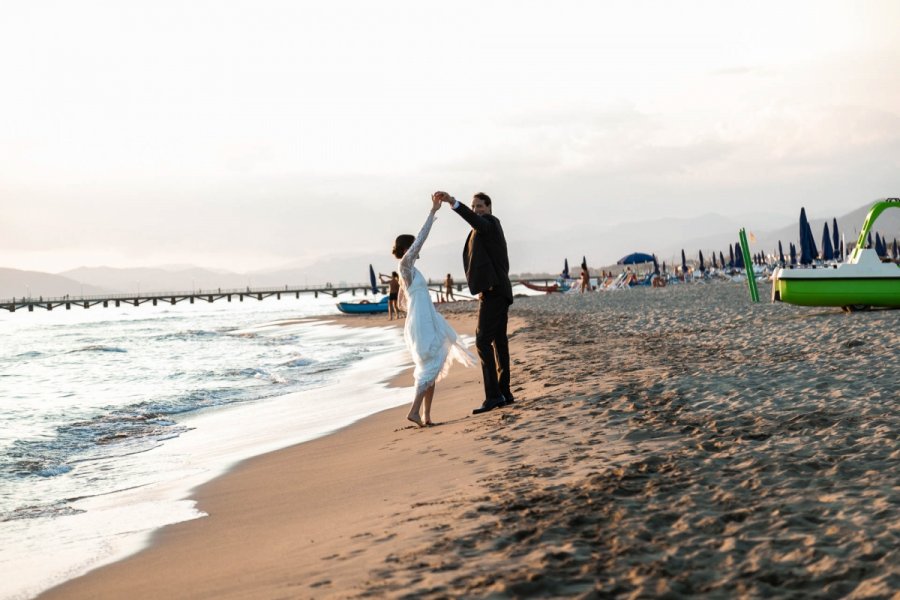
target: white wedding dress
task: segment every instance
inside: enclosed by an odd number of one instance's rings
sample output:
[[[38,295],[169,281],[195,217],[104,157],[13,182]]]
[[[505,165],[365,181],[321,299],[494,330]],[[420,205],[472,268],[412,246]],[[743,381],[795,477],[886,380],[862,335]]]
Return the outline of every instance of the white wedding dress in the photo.
[[[414,267],[419,253],[431,229],[435,213],[430,211],[428,218],[412,245],[400,261],[398,270],[401,277],[401,296],[406,305],[407,314],[404,333],[405,340],[415,365],[414,372],[415,386],[417,394],[423,391],[446,375],[453,361],[457,361],[466,366],[476,365],[476,359],[466,347],[455,331],[435,309],[425,279],[419,270]]]

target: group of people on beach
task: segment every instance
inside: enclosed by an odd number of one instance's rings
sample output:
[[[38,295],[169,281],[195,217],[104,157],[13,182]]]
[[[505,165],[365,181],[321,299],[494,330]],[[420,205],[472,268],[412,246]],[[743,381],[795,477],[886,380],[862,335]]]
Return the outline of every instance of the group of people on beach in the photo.
[[[506,240],[500,221],[493,215],[491,198],[483,193],[474,194],[470,209],[444,191],[432,193],[430,211],[418,235],[403,234],[396,237],[392,251],[399,264],[389,281],[396,281],[396,297],[391,283],[389,301],[394,303],[399,315],[399,301],[402,297],[406,315],[404,338],[414,363],[415,395],[406,418],[420,427],[433,425],[431,409],[436,383],[447,373],[454,360],[466,366],[475,364],[475,358],[453,329],[435,308],[426,280],[414,265],[428,236],[436,214],[443,204],[447,204],[471,226],[463,251],[463,265],[469,290],[479,301],[475,344],[483,375],[484,399],[481,405],[473,410],[473,414],[480,414],[512,403],[514,399],[510,389],[510,364],[507,329],[509,307],[513,302],[512,286],[509,280],[509,264]],[[452,277],[448,274],[445,286],[452,295]]]

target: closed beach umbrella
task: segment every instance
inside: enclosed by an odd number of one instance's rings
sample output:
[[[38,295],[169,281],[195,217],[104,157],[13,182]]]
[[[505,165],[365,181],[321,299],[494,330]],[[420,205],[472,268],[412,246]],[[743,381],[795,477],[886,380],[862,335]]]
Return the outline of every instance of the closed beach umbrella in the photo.
[[[871,235],[871,230],[868,234],[867,239],[867,243],[866,248],[872,248],[873,246],[872,236]]]
[[[815,255],[813,250],[809,224],[806,215],[804,206],[801,209],[799,226],[800,242],[800,257],[799,261],[801,265],[808,265],[813,262]]]
[[[562,277],[565,279],[569,279],[569,267],[567,259],[567,257],[564,261],[564,268],[562,273]]]
[[[785,265],[785,255],[784,257],[782,242],[779,240],[778,244],[779,260],[783,268]]]
[[[662,265],[662,273],[666,274],[667,272],[667,266],[665,260]]]
[[[712,267],[713,269],[717,269],[718,268],[716,254],[715,252],[712,252]]]
[[[840,238],[838,230],[838,225],[835,217],[832,224],[832,247],[835,254],[835,259],[842,260],[842,256],[839,254],[840,242]]]
[[[370,284],[373,295],[378,293],[377,282],[374,270],[372,265],[370,263],[369,268]]]
[[[797,264],[797,257],[796,248],[792,241],[789,245],[789,249],[790,263],[792,266]]]
[[[681,263],[682,273],[687,273],[687,269],[686,258],[684,250],[682,248],[681,253]]]
[[[721,267],[723,269],[724,269],[726,265],[723,254],[720,250],[719,255]]]
[[[735,267],[739,269],[743,269],[745,267],[742,253],[741,248],[739,244],[735,244],[734,249],[735,263]]]
[[[876,231],[876,245],[875,243],[876,252],[880,258],[886,254],[886,248],[882,238],[880,236]]]
[[[729,258],[728,267],[730,268],[734,268],[735,266],[735,259],[733,247],[729,244]]]
[[[893,258],[896,260],[900,260],[900,244],[898,244],[898,240],[895,238],[893,242]]]
[[[826,261],[830,261],[834,259],[834,255],[831,237],[829,231],[827,221],[824,225],[822,243],[822,259]]]
[[[701,249],[699,252],[699,272],[704,273],[706,269],[704,261],[704,257]]]
[[[654,268],[653,273],[657,275],[660,275],[660,270],[656,255],[654,253],[653,256],[653,266]]]
[[[810,247],[810,255],[813,260],[819,257],[819,252],[816,244],[815,243],[815,238],[812,232],[811,228],[811,224],[807,220],[807,237]]]
[[[810,261],[807,253],[808,251],[808,245],[806,242],[807,220],[805,211],[805,207],[801,207],[801,211],[799,221],[799,236],[800,264],[809,264]]]
[[[801,208],[801,228],[805,227],[805,234],[801,240],[801,264],[811,264],[819,257],[819,253],[811,227],[805,213],[805,209]],[[803,262],[803,254],[805,251],[808,258],[808,262]],[[803,244],[805,240],[806,247],[804,249]]]

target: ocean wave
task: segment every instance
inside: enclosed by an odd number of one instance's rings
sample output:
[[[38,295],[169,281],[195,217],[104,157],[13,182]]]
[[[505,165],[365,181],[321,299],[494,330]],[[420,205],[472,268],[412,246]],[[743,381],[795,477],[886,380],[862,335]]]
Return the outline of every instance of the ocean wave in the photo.
[[[31,505],[17,508],[7,513],[0,513],[0,522],[47,517],[55,517],[72,515],[84,513],[84,510],[76,509],[69,505],[68,501],[60,501],[51,504],[41,505]]]
[[[134,406],[135,409],[139,410],[143,413],[152,414],[158,417],[177,415],[202,409],[230,404],[249,399],[245,391],[238,388],[217,388],[215,389],[201,389],[193,390],[177,396],[144,402]]]
[[[55,465],[39,470],[36,474],[42,477],[51,477],[67,473],[71,471],[72,467],[68,465]]]
[[[91,345],[69,351],[68,353],[91,352],[100,352],[123,353],[129,352],[123,348],[98,344],[99,345]]]
[[[284,367],[293,368],[304,367],[309,366],[315,364],[316,361],[306,358],[296,358],[280,364],[279,366]]]
[[[198,339],[209,339],[222,336],[222,332],[211,330],[193,329],[188,330],[173,332],[162,334],[152,337],[153,341],[186,341]]]
[[[15,440],[0,459],[0,475],[14,478],[31,477],[51,478],[71,472],[74,464],[88,459],[109,458],[108,452],[100,449],[127,442],[137,444],[137,452],[143,443],[149,448],[163,439],[168,439],[189,429],[162,415],[138,410],[127,411],[118,410],[111,413],[62,425],[56,428],[56,435],[48,439]]]
[[[12,358],[19,359],[35,358],[39,357],[44,356],[44,353],[39,351],[27,351],[16,355]]]

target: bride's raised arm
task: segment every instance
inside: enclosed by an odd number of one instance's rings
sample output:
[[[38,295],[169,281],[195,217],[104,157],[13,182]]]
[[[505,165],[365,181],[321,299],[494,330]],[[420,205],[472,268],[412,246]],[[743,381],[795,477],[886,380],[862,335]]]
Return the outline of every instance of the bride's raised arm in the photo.
[[[441,205],[441,198],[436,198],[433,194],[432,199],[433,205],[425,222],[412,245],[407,251],[401,260],[401,270],[408,270],[410,273],[414,264],[423,245],[429,234],[437,211]]]

